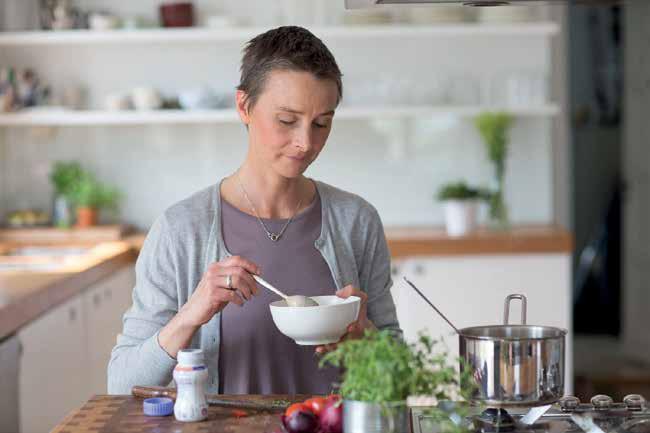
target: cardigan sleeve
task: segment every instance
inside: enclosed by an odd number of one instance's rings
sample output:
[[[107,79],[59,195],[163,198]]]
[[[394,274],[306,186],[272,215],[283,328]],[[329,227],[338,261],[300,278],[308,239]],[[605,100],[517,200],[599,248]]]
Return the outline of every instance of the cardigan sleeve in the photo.
[[[375,208],[371,206],[365,224],[367,228],[363,257],[359,269],[359,280],[362,288],[368,295],[367,306],[368,317],[378,329],[390,329],[398,336],[402,337],[402,331],[398,322],[395,306],[391,292],[392,285],[390,256],[382,222]]]
[[[123,316],[123,330],[117,337],[117,343],[112,351],[107,373],[109,394],[130,394],[133,385],[167,386],[171,381],[176,360],[166,353],[158,341],[158,333],[178,311],[178,301],[175,271],[176,267],[168,226],[163,214],[153,225],[148,234],[136,263],[136,282],[132,296],[133,300],[132,305]]]

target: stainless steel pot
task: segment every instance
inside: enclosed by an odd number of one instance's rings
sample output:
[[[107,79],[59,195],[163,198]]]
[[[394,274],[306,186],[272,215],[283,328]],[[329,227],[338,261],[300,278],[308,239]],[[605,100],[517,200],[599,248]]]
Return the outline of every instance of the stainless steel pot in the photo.
[[[560,399],[564,394],[565,354],[565,342],[566,330],[554,327],[526,325],[526,316],[527,304],[525,295],[513,294],[505,298],[504,313],[504,325],[471,327],[461,329],[459,334],[461,369],[471,368],[477,386],[473,394],[473,399],[491,407],[532,406],[550,404]],[[520,325],[509,325],[510,302],[514,299],[520,299],[522,304]]]

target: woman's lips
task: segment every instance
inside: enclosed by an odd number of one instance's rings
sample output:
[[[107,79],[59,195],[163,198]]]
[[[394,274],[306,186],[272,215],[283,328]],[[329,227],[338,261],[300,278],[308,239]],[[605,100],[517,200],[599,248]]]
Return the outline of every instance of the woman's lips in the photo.
[[[301,162],[307,160],[306,155],[300,155],[296,156],[289,156],[287,157],[293,160]]]

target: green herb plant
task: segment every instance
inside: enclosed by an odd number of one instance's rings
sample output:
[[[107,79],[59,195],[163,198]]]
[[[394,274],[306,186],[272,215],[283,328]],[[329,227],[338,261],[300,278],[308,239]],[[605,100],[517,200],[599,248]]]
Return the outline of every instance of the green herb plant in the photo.
[[[478,188],[472,187],[463,181],[456,181],[458,182],[453,182],[442,185],[438,191],[437,195],[437,199],[441,201],[450,200],[469,200],[480,199],[484,196],[484,192]]]
[[[513,122],[513,118],[509,114],[501,112],[497,113],[486,112],[477,116],[474,120],[475,125],[485,143],[488,157],[494,166],[496,182],[496,187],[490,194],[488,198],[490,206],[490,214],[491,218],[502,226],[507,226],[508,222],[508,217],[507,208],[504,201],[504,188],[505,180],[506,160],[508,152],[508,134]]]
[[[50,173],[49,178],[57,195],[68,197],[77,182],[78,183],[84,175],[84,172],[79,163],[75,161],[66,162],[64,161],[59,161],[54,164],[53,170]]]
[[[84,172],[80,179],[73,185],[69,194],[71,201],[78,207],[87,207],[97,209],[108,209],[113,211],[117,210],[118,204],[122,194],[116,189],[108,187],[96,180],[94,176],[89,173]]]
[[[363,338],[348,340],[339,343],[336,349],[324,355],[320,362],[321,367],[326,364],[344,368],[343,379],[339,392],[344,399],[376,403],[385,409],[397,404],[404,404],[408,396],[435,396],[438,401],[449,400],[454,393],[467,398],[473,391],[469,388],[462,389],[459,383],[468,383],[466,368],[459,379],[455,368],[447,363],[447,353],[440,353],[434,350],[439,343],[421,332],[417,342],[409,344],[394,336],[390,330],[367,330]],[[447,414],[436,408],[432,408],[442,432],[449,433],[465,432],[466,428],[453,423]],[[460,414],[460,410],[455,411]]]

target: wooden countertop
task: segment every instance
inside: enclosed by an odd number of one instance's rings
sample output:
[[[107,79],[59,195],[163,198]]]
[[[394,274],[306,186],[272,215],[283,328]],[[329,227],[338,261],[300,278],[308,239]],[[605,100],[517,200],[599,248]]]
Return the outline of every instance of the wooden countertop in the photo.
[[[72,412],[60,423],[50,433],[128,432],[133,433],[195,433],[210,432],[253,433],[282,431],[280,418],[282,411],[271,411],[243,410],[213,406],[209,406],[207,419],[203,421],[186,423],[176,421],[173,415],[162,417],[151,417],[143,415],[142,400],[131,396],[99,395],[92,398],[80,408]],[[252,398],[268,398],[292,400],[292,396],[237,396],[243,399]]]
[[[489,230],[482,228],[469,235],[461,237],[449,237],[443,227],[421,226],[407,226],[403,227],[389,226],[385,228],[386,237],[392,258],[400,258],[412,256],[482,255],[487,254],[515,254],[560,253],[571,254],[573,250],[573,237],[569,231],[558,226],[550,225],[529,225],[514,227],[508,230],[501,231]],[[145,234],[134,234],[123,239],[128,242],[137,250],[141,249]]]
[[[81,292],[96,282],[111,274],[117,269],[133,262],[136,257],[136,253],[130,243],[121,241],[102,243],[90,248],[87,253],[69,260],[60,270],[44,272],[40,271],[6,271],[0,272],[0,339],[4,338],[57,305]]]
[[[570,254],[573,249],[573,236],[566,230],[557,226],[540,225],[536,226],[517,226],[507,230],[492,230],[480,229],[473,233],[462,237],[449,237],[443,228],[429,227],[386,227],[385,231],[392,258],[400,258],[412,256],[482,255],[487,254],[540,254],[559,253]]]

